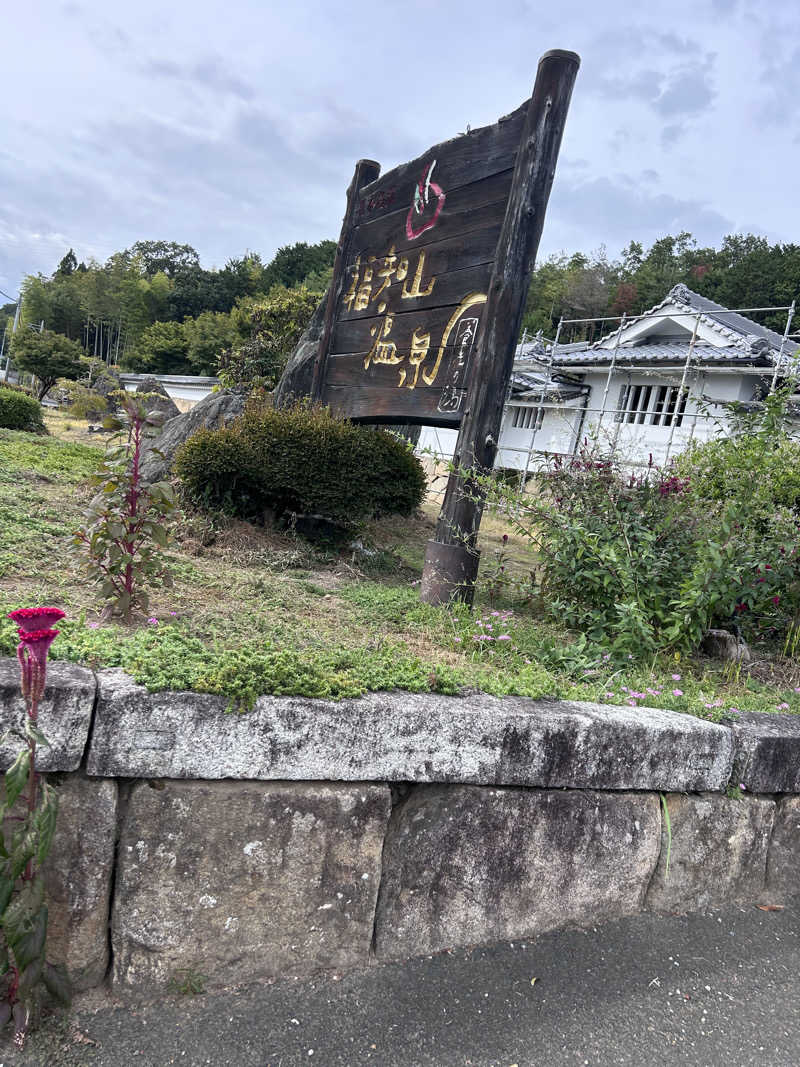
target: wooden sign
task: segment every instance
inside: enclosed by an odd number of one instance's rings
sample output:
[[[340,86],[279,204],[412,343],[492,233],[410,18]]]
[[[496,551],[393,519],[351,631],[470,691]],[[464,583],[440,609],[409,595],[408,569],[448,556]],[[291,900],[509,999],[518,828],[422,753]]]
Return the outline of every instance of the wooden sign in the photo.
[[[428,543],[421,592],[422,599],[437,604],[457,597],[471,601],[478,565],[477,536],[484,496],[473,474],[492,470],[520,325],[573,86],[581,60],[574,52],[550,51],[541,58],[531,99],[500,122],[445,142],[380,177],[380,165],[364,159],[358,163],[351,183],[314,373],[312,398],[354,421],[382,423],[418,423],[459,428],[458,443],[435,538]]]
[[[330,319],[320,347],[325,350],[315,397],[338,413],[358,421],[413,423],[457,427],[462,419],[466,387],[510,193],[517,152],[528,104],[495,124],[445,142],[350,193],[330,298]],[[377,173],[378,165],[362,160],[355,175]]]

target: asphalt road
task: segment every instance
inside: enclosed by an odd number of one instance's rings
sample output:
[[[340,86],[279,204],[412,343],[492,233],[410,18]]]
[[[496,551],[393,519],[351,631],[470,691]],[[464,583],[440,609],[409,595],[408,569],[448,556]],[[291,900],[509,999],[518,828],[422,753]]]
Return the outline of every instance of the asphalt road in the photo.
[[[693,1065],[697,1067],[800,1067],[800,900],[779,911],[765,912],[752,906],[687,917],[638,916],[590,930],[557,932],[530,943],[515,943],[393,964],[375,964],[355,974],[254,985],[240,991],[189,996],[171,995],[157,1003],[133,1009],[106,998],[84,998],[70,1020],[52,1021],[32,1037],[22,1057],[0,1046],[0,1065],[165,1067],[172,1064],[223,1067],[353,1067],[517,1067]]]

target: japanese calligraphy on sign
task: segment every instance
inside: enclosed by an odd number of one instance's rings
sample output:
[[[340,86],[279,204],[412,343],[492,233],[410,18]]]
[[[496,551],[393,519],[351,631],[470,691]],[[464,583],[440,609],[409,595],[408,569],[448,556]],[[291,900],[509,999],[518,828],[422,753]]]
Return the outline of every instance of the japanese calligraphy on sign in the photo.
[[[478,343],[499,234],[504,220],[526,105],[502,121],[437,146],[418,158],[365,185],[349,200],[332,287],[326,330],[321,349],[318,399],[339,413],[364,422],[415,422],[454,427],[461,423],[472,357]]]

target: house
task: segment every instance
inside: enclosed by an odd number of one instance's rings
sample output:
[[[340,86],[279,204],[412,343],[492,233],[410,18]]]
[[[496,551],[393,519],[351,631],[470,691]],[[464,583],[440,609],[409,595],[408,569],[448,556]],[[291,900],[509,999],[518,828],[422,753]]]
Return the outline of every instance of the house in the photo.
[[[659,305],[623,323],[594,343],[553,344],[540,338],[519,345],[502,424],[496,466],[527,472],[541,463],[543,454],[574,455],[584,439],[596,439],[631,464],[664,463],[694,440],[702,440],[730,431],[731,404],[748,404],[763,399],[774,383],[796,372],[800,358],[800,347],[789,335],[791,315],[784,336],[693,292],[684,285],[676,285]],[[456,431],[424,428],[419,444],[449,458],[455,447]]]

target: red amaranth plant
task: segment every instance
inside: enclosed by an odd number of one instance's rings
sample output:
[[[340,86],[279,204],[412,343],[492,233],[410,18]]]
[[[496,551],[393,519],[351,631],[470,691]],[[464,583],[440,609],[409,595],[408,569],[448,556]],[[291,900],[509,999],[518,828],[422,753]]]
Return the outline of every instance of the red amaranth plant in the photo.
[[[126,420],[127,436],[123,443],[110,447],[98,472],[89,481],[99,488],[86,515],[86,524],[74,533],[74,543],[86,553],[84,570],[101,588],[107,615],[118,614],[129,624],[135,607],[148,613],[149,601],[145,583],[171,585],[171,576],[158,550],[169,543],[169,533],[165,521],[173,512],[175,506],[173,490],[167,481],[145,485],[140,470],[143,448],[147,436],[164,420],[158,412],[146,410],[147,393],[142,398],[124,392],[118,395]]]
[[[0,1027],[13,1020],[16,1046],[22,1048],[30,1023],[33,1000],[41,982],[61,1003],[70,1004],[71,994],[68,977],[63,969],[47,962],[45,954],[48,915],[41,868],[50,850],[56,825],[58,795],[48,783],[40,781],[36,768],[37,745],[49,746],[38,726],[39,705],[45,691],[49,648],[60,632],[51,625],[64,617],[64,612],[52,606],[13,611],[8,615],[18,626],[19,642],[17,653],[21,671],[21,689],[25,706],[24,729],[15,732],[26,744],[5,775],[5,791],[0,803],[0,929],[3,939],[0,949],[0,974],[7,979],[0,1006]],[[21,797],[24,803],[21,813],[17,802]]]

